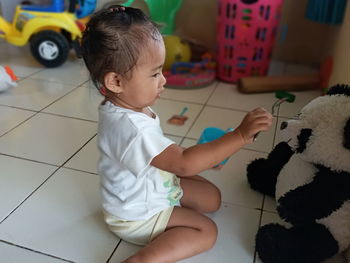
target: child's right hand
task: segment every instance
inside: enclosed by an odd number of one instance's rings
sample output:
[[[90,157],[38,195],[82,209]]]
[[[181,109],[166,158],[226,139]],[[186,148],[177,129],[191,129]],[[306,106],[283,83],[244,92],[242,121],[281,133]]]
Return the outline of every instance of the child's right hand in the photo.
[[[272,123],[272,115],[264,109],[262,108],[257,108],[252,111],[246,114],[246,115],[239,126],[235,129],[235,132],[238,132],[242,138],[245,144],[248,144],[253,142],[254,140],[254,136],[259,132],[268,130]]]

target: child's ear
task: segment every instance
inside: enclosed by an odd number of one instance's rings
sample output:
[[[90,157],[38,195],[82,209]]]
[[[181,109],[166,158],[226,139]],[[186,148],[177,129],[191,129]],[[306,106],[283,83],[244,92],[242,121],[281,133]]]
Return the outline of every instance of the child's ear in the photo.
[[[113,72],[108,72],[104,77],[104,84],[105,88],[114,93],[118,93],[118,94],[122,92],[121,81],[120,76],[117,74]]]

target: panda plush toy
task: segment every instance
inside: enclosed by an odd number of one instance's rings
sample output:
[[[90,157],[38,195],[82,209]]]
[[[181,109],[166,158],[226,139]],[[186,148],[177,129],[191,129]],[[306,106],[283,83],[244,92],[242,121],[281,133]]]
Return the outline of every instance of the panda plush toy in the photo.
[[[350,262],[350,132],[350,87],[345,85],[336,85],[330,89],[326,95],[314,99],[303,108],[297,118],[280,124],[282,141],[276,145],[266,159],[257,159],[250,163],[247,168],[248,182],[253,189],[270,196],[274,197],[277,203],[277,212],[282,219],[291,224],[289,228],[276,223],[267,224],[259,229],[256,238],[256,250],[263,263],[310,263],[333,262],[331,258],[339,258],[347,255],[348,259],[340,262]]]

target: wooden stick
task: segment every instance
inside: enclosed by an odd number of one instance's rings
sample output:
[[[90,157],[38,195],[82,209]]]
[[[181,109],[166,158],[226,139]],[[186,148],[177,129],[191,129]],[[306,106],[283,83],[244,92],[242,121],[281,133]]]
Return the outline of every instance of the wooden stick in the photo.
[[[297,91],[314,89],[318,89],[320,84],[320,78],[318,73],[312,73],[314,74],[300,75],[271,76],[257,77],[259,76],[242,78],[237,82],[238,90],[244,93],[272,92],[280,90],[293,91]]]

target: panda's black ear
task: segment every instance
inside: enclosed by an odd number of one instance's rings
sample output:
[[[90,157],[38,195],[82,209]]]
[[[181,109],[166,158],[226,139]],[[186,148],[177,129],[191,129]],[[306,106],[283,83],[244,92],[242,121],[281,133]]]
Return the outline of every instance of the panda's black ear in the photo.
[[[331,87],[327,93],[327,95],[337,95],[337,94],[341,95],[350,96],[350,86],[345,84],[338,84],[336,85]]]
[[[343,143],[344,147],[350,150],[350,118],[349,118],[346,123],[345,127],[344,128],[344,141]]]

